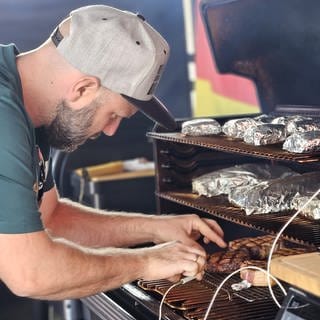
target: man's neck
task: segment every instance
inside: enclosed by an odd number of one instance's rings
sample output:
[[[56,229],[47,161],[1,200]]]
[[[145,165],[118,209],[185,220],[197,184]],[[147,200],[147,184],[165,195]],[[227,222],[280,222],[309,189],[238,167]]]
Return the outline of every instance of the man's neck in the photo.
[[[17,56],[17,67],[21,81],[24,105],[27,112],[35,128],[46,124],[46,116],[50,111],[49,109],[51,105],[49,96],[52,98],[52,92],[49,92],[47,83],[50,79],[47,73],[47,62],[43,60],[42,53],[38,49],[21,54]]]

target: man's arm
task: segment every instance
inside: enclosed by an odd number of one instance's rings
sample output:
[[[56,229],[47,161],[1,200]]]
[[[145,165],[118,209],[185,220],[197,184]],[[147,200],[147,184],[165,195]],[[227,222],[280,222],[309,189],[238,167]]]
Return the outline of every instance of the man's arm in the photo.
[[[182,276],[194,276],[201,279],[205,262],[205,251],[196,241],[200,235],[204,235],[206,241],[215,241],[223,246],[222,231],[213,220],[206,220],[194,215],[178,216],[157,216],[105,213],[69,202],[58,200],[57,192],[53,189],[45,194],[40,210],[42,214],[42,219],[47,230],[23,234],[0,234],[0,277],[15,294],[35,298],[54,300],[77,298],[116,288],[124,284],[140,278],[148,280],[165,279],[176,281]],[[149,248],[131,249],[103,248],[104,247],[128,246],[149,241],[157,243],[163,243]],[[70,243],[59,238],[69,239]],[[86,247],[93,247],[101,249],[90,249]]]
[[[213,241],[222,247],[226,246],[222,238],[224,233],[219,226],[214,220],[206,219],[202,219],[195,215],[163,216],[153,216],[144,214],[124,213],[114,213],[90,208],[65,200],[58,200],[57,192],[53,189],[48,192],[46,192],[40,209],[45,227],[53,237],[62,237],[79,244],[90,247],[126,247],[147,242],[161,243],[165,242],[178,240],[190,246],[198,247],[201,251],[202,249],[196,241],[202,234],[205,242]]]
[[[55,187],[44,194],[43,201],[40,210],[44,225],[52,237],[63,238],[84,246],[93,248],[108,247],[128,247],[137,244],[154,241],[148,225],[149,219],[146,219],[146,215],[142,214],[124,213],[119,212],[115,213],[95,209],[84,206],[66,199],[59,199]]]
[[[176,279],[183,275],[201,277],[205,259],[201,251],[176,242],[144,249],[126,249],[84,250],[62,242],[52,240],[45,231],[25,234],[0,234],[0,277],[16,295],[49,300],[77,298],[112,289],[137,279],[156,279],[167,278]]]

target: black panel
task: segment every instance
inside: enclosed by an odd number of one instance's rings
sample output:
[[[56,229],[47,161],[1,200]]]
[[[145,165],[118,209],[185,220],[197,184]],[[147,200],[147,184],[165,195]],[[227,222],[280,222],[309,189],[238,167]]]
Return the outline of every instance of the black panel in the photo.
[[[287,105],[289,110],[290,105],[320,106],[319,86],[320,74],[320,29],[319,18],[320,2],[316,0],[233,0],[211,0],[202,2],[201,9],[209,41],[218,70],[222,73],[229,73],[241,75],[251,79],[255,82],[263,112],[272,112],[277,105]]]

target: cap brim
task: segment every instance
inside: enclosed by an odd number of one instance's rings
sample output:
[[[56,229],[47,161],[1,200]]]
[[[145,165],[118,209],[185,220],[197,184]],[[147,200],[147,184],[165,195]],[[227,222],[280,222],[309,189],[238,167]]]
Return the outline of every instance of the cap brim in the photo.
[[[152,120],[164,127],[170,130],[174,130],[177,128],[177,124],[172,115],[164,105],[158,98],[154,97],[150,100],[146,101],[139,100],[122,94],[123,97],[139,109],[143,113]]]

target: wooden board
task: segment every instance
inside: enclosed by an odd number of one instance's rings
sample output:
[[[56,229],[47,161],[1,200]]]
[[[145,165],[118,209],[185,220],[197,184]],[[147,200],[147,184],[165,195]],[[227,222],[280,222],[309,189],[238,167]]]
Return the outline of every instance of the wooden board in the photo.
[[[284,281],[290,284],[306,291],[320,297],[320,252],[315,252],[313,253],[309,253],[290,256],[276,258],[272,259],[271,266],[271,272],[275,277]]]
[[[110,174],[102,176],[96,177],[91,178],[90,181],[97,182],[101,182],[119,180],[131,179],[135,179],[149,177],[155,176],[155,170],[153,169],[145,169],[147,170],[128,171],[124,171],[120,173]]]

